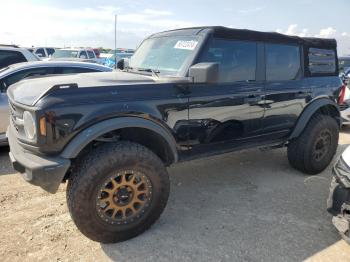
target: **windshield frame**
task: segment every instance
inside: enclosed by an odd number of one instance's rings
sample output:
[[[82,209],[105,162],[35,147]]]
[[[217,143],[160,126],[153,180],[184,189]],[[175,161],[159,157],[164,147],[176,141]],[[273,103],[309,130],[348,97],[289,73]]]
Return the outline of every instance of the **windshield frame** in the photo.
[[[136,54],[141,46],[148,40],[153,39],[157,39],[175,37],[193,37],[197,38],[198,42],[197,46],[187,60],[187,62],[185,62],[177,73],[178,74],[169,74],[170,71],[163,70],[159,69],[154,69],[153,71],[161,70],[156,74],[162,77],[187,77],[188,75],[189,69],[193,64],[196,59],[203,48],[207,39],[209,36],[209,34],[195,34],[191,35],[185,34],[170,34],[168,35],[155,35],[144,39],[135,51],[134,54]],[[153,75],[153,73],[151,72],[140,71],[136,70],[139,68],[134,68],[130,69],[131,68],[127,69],[133,72],[133,73],[148,74]],[[144,69],[146,68],[142,68],[140,69]]]

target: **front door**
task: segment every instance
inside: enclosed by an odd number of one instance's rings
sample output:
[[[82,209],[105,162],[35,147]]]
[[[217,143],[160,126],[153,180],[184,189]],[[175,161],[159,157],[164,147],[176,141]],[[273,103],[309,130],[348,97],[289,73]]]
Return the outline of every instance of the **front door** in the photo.
[[[261,134],[262,130],[261,122],[264,112],[264,82],[257,78],[257,71],[258,44],[255,42],[220,39],[213,39],[208,42],[207,46],[199,58],[197,62],[214,62],[219,64],[219,78],[218,83],[212,84],[193,84],[189,90],[189,109],[188,138],[189,154],[209,153],[219,151],[226,151],[240,145]]]

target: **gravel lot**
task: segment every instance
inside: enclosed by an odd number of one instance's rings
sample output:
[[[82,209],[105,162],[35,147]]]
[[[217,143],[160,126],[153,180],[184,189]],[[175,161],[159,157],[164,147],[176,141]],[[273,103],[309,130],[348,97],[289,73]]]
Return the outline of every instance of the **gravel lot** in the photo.
[[[75,227],[69,216],[65,201],[65,185],[62,185],[58,193],[52,196],[38,188],[25,183],[19,175],[11,168],[6,148],[1,148],[0,154],[0,256],[2,261],[175,261],[300,261],[307,259],[311,261],[348,261],[350,256],[350,246],[341,241],[331,223],[331,218],[325,210],[331,173],[329,168],[319,176],[306,176],[294,170],[288,165],[285,149],[263,152],[256,149],[179,164],[169,169],[171,180],[171,195],[166,209],[161,218],[150,230],[138,237],[122,243],[109,245],[101,245],[84,238]],[[350,142],[350,129],[345,129],[341,135],[339,154]]]

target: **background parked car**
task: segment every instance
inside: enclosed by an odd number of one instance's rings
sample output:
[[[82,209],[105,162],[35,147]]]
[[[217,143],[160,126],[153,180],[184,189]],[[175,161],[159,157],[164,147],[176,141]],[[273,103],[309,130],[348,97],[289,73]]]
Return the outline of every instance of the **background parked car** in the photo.
[[[48,75],[65,74],[87,73],[92,72],[109,72],[113,69],[97,64],[93,63],[75,62],[53,61],[37,61],[39,62],[21,63],[12,65],[4,68],[0,70],[0,141],[0,145],[7,144],[7,139],[5,134],[7,127],[9,123],[8,110],[8,104],[6,92],[8,87],[13,84],[23,79],[30,77],[35,77]]]
[[[332,171],[333,176],[330,188],[330,192],[329,197],[327,203],[328,212],[333,215],[332,221],[334,225],[344,240],[350,245],[350,236],[349,232],[350,228],[350,215],[349,217],[350,211],[350,167],[350,147],[348,146],[342,154],[335,165]]]
[[[93,48],[93,52],[94,51],[97,58],[100,58],[100,50],[97,48]]]
[[[345,56],[347,57],[340,57],[338,58],[339,64],[339,72],[342,73],[343,73],[349,69],[350,69],[350,56]]]
[[[30,61],[39,61],[40,59],[25,48],[21,48],[17,46],[13,45],[0,45],[0,68],[3,68],[8,66],[12,64]]]
[[[122,59],[128,58],[126,59],[128,59],[132,57],[133,53],[119,53],[115,55],[113,55],[105,60],[104,65],[110,67],[110,68],[114,68],[115,66],[115,62],[119,63],[118,62]]]
[[[342,119],[342,124],[345,125],[349,125],[350,123],[350,85],[349,81],[350,75],[350,68],[346,67],[348,62],[349,61],[344,60],[340,61],[339,62],[339,69],[341,64],[346,66],[342,68],[343,72],[339,75],[342,80],[344,84],[342,89],[339,95],[339,99],[338,102],[341,115]],[[349,62],[350,64],[350,59]]]
[[[55,48],[49,47],[37,47],[35,48],[34,48],[32,52],[37,56],[42,59],[47,59],[55,53]]]
[[[99,61],[98,60],[95,53],[93,49],[77,48],[66,48],[62,49],[59,49],[54,53],[50,59],[51,60],[56,60],[75,61],[80,61],[97,63]]]

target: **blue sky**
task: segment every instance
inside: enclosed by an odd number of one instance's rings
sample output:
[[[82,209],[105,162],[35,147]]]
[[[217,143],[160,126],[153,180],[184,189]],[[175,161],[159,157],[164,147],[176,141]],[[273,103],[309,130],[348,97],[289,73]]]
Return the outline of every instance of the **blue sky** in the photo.
[[[14,43],[27,46],[34,45],[69,46],[99,46],[112,47],[114,42],[114,19],[113,14],[118,14],[118,46],[133,48],[137,46],[143,38],[152,33],[173,28],[206,25],[220,25],[238,28],[244,28],[265,31],[276,31],[293,35],[326,37],[337,38],[340,54],[350,54],[350,28],[349,24],[350,0],[335,0],[331,1],[321,0],[291,0],[287,1],[267,0],[222,1],[196,0],[142,0],[138,1],[114,0],[34,0],[30,1],[18,0],[2,0],[0,21],[1,25],[0,34],[0,43]]]

